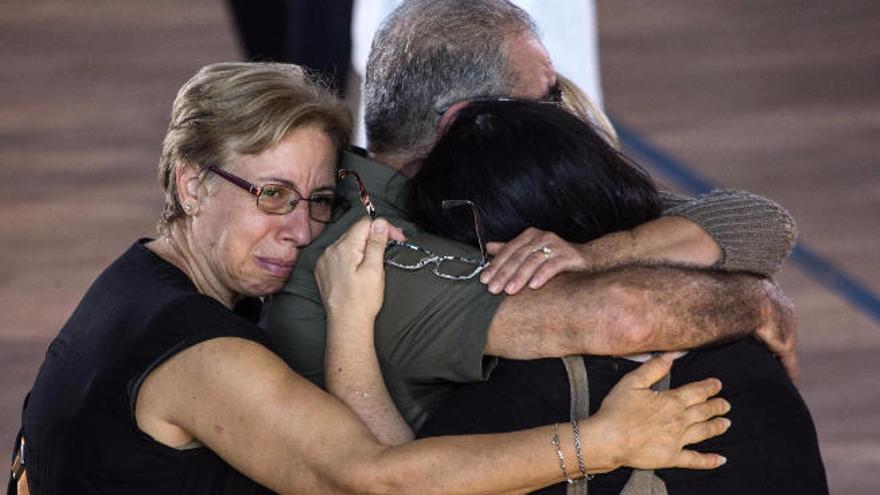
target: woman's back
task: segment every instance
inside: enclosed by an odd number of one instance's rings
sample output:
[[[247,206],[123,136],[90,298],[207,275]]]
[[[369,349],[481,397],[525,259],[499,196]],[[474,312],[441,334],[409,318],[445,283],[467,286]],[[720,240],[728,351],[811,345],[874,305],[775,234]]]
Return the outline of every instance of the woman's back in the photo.
[[[487,241],[508,242],[530,226],[554,233],[569,243],[583,243],[613,231],[626,230],[660,215],[660,200],[656,189],[645,173],[622,156],[588,124],[558,108],[531,102],[491,102],[474,104],[460,112],[412,180],[410,212],[431,232],[474,244],[472,221],[463,213],[438,208],[443,199],[466,199],[478,206]],[[827,493],[816,437],[808,410],[782,368],[763,345],[750,338],[735,342],[693,352],[675,362],[671,371],[672,387],[711,376],[720,378],[725,385],[720,395],[733,404],[733,427],[726,435],[696,445],[697,450],[723,453],[732,462],[714,471],[675,469],[657,471],[671,493],[687,494],[792,493]],[[568,423],[570,416],[569,379],[560,358],[526,361],[502,360],[487,382],[464,384],[427,422],[419,436],[510,431],[546,422]],[[621,357],[583,356],[589,383],[589,412],[595,412],[613,385],[639,364]],[[619,494],[632,470],[621,468],[589,481],[590,494]],[[543,489],[540,493],[565,493],[565,483]]]

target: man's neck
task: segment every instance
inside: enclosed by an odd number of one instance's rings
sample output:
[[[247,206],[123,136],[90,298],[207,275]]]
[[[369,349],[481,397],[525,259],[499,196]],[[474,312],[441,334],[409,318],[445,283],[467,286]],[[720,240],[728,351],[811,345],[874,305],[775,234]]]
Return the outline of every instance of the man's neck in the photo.
[[[401,157],[387,153],[376,153],[368,150],[368,157],[374,161],[380,163],[393,169],[398,172],[401,172],[405,168],[406,162]]]
[[[368,157],[374,161],[389,167],[404,176],[411,177],[419,167],[415,163],[421,160],[412,158],[412,155],[403,155],[385,152],[374,152],[368,149]]]

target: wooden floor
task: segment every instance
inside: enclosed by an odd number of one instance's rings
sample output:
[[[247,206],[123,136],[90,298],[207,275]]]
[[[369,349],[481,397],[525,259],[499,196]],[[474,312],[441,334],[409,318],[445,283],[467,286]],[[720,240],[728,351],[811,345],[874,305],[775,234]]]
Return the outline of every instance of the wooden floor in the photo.
[[[785,205],[798,221],[801,242],[826,257],[876,295],[880,293],[880,61],[880,4],[872,1],[748,0],[723,1],[685,0],[654,2],[643,0],[599,0],[602,67],[608,110],[655,144],[719,185],[758,192]],[[789,264],[779,278],[798,306],[803,374],[801,390],[814,414],[833,494],[877,494],[880,469],[880,388],[874,380],[880,371],[880,325],[807,276],[803,270]]]
[[[10,444],[19,420],[20,403],[34,377],[48,343],[98,272],[137,237],[150,235],[161,204],[155,166],[170,104],[178,86],[202,64],[238,58],[235,40],[221,0],[80,1],[38,0],[14,3],[0,0],[0,240],[0,453]],[[791,210],[799,222],[802,240],[876,294],[880,292],[880,162],[880,4],[871,0],[713,0],[598,0],[606,107],[618,118],[664,150],[723,187],[744,188],[775,199]],[[814,414],[833,493],[863,495],[877,493],[880,468],[880,389],[874,380],[880,369],[880,325],[792,265],[780,277],[798,305],[803,368],[801,389]]]

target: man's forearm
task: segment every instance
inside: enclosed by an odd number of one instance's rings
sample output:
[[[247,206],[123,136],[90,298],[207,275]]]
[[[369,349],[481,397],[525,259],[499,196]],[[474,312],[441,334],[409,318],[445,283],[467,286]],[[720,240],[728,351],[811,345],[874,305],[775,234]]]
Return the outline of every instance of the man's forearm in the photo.
[[[630,265],[603,272],[565,274],[558,276],[540,290],[528,290],[507,298],[492,320],[485,354],[521,359],[579,354],[618,355],[658,350],[689,349],[710,343],[733,339],[751,333],[765,318],[766,296],[760,278],[748,274],[716,272],[682,267]]]
[[[671,216],[664,216],[644,223],[630,230],[614,232],[579,246],[586,259],[591,261],[593,271],[605,270],[641,262],[688,265],[698,268],[709,268],[719,262],[723,253],[714,239],[693,222],[683,217]]]

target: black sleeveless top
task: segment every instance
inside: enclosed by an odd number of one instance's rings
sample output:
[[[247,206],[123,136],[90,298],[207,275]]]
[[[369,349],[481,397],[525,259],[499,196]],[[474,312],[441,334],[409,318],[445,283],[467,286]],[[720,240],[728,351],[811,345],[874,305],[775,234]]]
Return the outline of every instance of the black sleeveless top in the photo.
[[[157,442],[137,428],[134,409],[140,384],[153,369],[184,349],[210,339],[227,336],[239,337],[267,345],[255,322],[259,301],[252,301],[234,313],[212,298],[199,294],[190,280],[178,269],[143,246],[145,238],[136,243],[99,276],[49,348],[23,412],[23,432],[27,442],[25,452],[29,481],[35,493],[50,494],[106,493],[111,494],[244,494],[269,492],[241,475],[207,448],[178,450]]]

